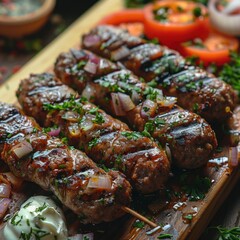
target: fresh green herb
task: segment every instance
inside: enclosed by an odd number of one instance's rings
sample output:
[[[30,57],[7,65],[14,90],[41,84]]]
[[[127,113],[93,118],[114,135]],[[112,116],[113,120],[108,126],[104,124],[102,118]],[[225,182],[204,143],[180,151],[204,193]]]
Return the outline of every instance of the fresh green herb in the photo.
[[[15,226],[19,225],[23,217],[22,215],[21,217],[17,214],[15,214],[11,220],[11,224]]]
[[[77,69],[82,69],[84,65],[85,66],[87,62],[88,61],[82,60],[78,62],[77,65]]]
[[[220,78],[224,81],[231,85],[238,93],[239,98],[240,96],[240,58],[240,54],[233,52],[231,52],[230,55],[231,60],[230,63],[224,65],[222,69],[219,73]]]
[[[239,240],[240,238],[240,227],[236,227],[230,228],[230,229],[219,226],[217,227],[216,228],[218,232],[218,239],[216,240]]]
[[[37,210],[34,211],[39,212],[40,212],[47,208],[47,205],[44,201],[43,205],[35,209]]]
[[[193,10],[193,15],[197,18],[201,16],[202,15],[202,11],[200,7],[195,7]]]
[[[194,103],[193,106],[193,110],[196,114],[198,112],[199,108],[199,104],[198,103]]]
[[[154,15],[154,19],[160,22],[166,22],[168,18],[169,7],[161,7],[153,11]]]
[[[88,143],[88,148],[90,149],[95,146],[99,143],[99,138],[95,138]]]
[[[206,193],[207,193],[211,186],[211,181],[208,177],[204,177],[196,176],[193,178],[189,177],[187,174],[183,174],[180,179],[180,181],[183,187],[182,188],[183,190],[187,195],[190,201],[197,201],[201,199],[204,199]]]
[[[145,225],[145,223],[139,220],[136,220],[133,225],[133,227],[139,228],[142,229]]]
[[[154,101],[160,99],[158,98],[162,98],[162,94],[161,90],[156,89],[151,87],[146,87],[143,93],[143,96],[144,94],[146,98],[151,100]]]
[[[190,221],[193,219],[193,215],[191,214],[186,214],[188,215],[184,215],[183,218],[187,220],[191,220]]]
[[[99,108],[97,107],[90,109],[88,112],[91,114],[95,115],[95,118],[91,121],[94,123],[101,124],[105,122],[105,120],[102,114],[98,112]]]
[[[71,98],[63,103],[57,104],[44,104],[43,109],[48,111],[55,110],[71,110],[76,112],[80,114],[84,113],[83,112],[83,109],[81,101],[81,99],[75,99],[74,95],[73,97],[72,95]]]
[[[172,239],[173,235],[171,234],[165,234],[161,233],[158,237],[158,239]]]
[[[66,164],[61,164],[57,166],[59,167],[57,168],[61,169],[65,169],[66,168]]]
[[[31,205],[32,202],[29,202],[22,207],[25,208],[26,208]]]
[[[139,132],[131,131],[133,132],[121,132],[121,136],[122,135],[128,139],[131,140],[131,139],[136,140],[142,137],[142,134]]]

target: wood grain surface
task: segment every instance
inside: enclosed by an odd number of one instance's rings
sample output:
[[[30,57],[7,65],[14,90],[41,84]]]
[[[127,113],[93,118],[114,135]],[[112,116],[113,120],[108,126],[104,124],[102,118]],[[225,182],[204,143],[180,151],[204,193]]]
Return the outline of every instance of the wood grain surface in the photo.
[[[171,209],[166,209],[154,216],[155,221],[161,222],[163,225],[171,224],[171,230],[167,231],[174,235],[174,239],[182,239],[197,240],[205,229],[222,204],[238,181],[240,176],[240,172],[239,168],[230,171],[226,160],[224,163],[218,163],[219,166],[218,171],[215,171],[216,167],[210,164],[204,169],[205,175],[209,177],[213,182],[212,186],[209,191],[204,200],[195,202],[187,202],[187,206],[185,208],[178,211]],[[11,103],[17,103],[15,93],[21,79],[25,78],[31,73],[40,73],[51,69],[58,54],[69,49],[70,48],[78,46],[80,42],[80,35],[90,30],[102,17],[123,7],[123,0],[101,0],[83,15],[61,35],[29,62],[16,74],[8,80],[5,84],[0,87],[0,101]],[[146,228],[139,230],[141,229],[132,228],[133,218],[128,218],[124,223],[123,221],[121,227],[115,223],[111,226],[105,236],[100,239],[154,239],[158,236],[156,234],[150,237],[146,235]],[[227,221],[231,222],[231,225],[239,224],[240,215],[239,212],[233,211],[229,205],[228,210],[230,216],[236,216],[232,218],[230,217]],[[191,222],[184,222],[182,215],[197,207],[196,215]],[[226,147],[222,153],[215,158],[228,157],[228,148]],[[236,208],[240,209],[239,200],[236,204]],[[112,236],[113,231],[115,233],[114,238]],[[209,239],[207,236],[202,239]],[[239,190],[239,186],[235,189]],[[240,115],[240,110],[238,114]]]

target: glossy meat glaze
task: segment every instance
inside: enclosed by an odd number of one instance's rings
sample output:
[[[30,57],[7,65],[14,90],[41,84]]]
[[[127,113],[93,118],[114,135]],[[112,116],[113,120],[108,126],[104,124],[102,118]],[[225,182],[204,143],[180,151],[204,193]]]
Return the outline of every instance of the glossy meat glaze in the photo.
[[[119,61],[136,75],[143,78],[148,82],[150,81],[163,91],[167,96],[173,96],[177,97],[177,103],[183,108],[196,113],[200,115],[208,121],[213,123],[216,121],[220,122],[224,121],[232,115],[232,112],[237,102],[237,96],[232,87],[216,77],[212,74],[195,66],[189,65],[183,57],[177,52],[166,47],[150,43],[138,37],[132,36],[126,31],[116,27],[102,25],[95,28],[87,34],[83,35],[82,40],[82,47],[91,51],[101,56],[115,61]]]
[[[156,143],[149,138],[144,136],[137,132],[131,132],[126,124],[106,114],[106,113],[84,99],[78,97],[76,93],[51,74],[44,73],[32,75],[28,78],[22,81],[17,92],[18,99],[25,112],[33,117],[46,127],[56,125],[60,127],[61,131],[67,138],[69,144],[81,149],[98,164],[103,164],[108,167],[117,169],[125,174],[135,189],[144,193],[148,193],[156,191],[162,188],[168,178],[170,169],[170,164],[164,151],[160,149]]]
[[[61,140],[51,137],[43,132],[37,123],[31,118],[26,116],[17,108],[8,104],[0,103],[0,150],[1,158],[9,167],[12,173],[17,176],[40,185],[44,189],[53,192],[63,204],[77,214],[83,223],[96,223],[104,221],[111,221],[123,215],[122,206],[129,206],[131,198],[131,187],[129,183],[122,174],[116,171],[110,171],[107,173],[96,165],[86,154],[78,150],[67,147]],[[93,188],[88,185],[93,177],[100,177],[107,178],[110,184],[107,189]]]
[[[129,96],[134,104],[132,109],[121,114],[121,118],[127,121],[132,128],[142,132],[147,136],[151,136],[164,147],[169,146],[175,163],[178,167],[191,169],[203,166],[210,159],[217,144],[215,133],[207,122],[196,114],[186,111],[174,104],[174,99],[171,97],[164,97],[159,90],[148,86],[140,80],[128,70],[123,69],[118,65],[99,57],[92,53],[85,50],[71,50],[70,52],[60,54],[55,64],[55,73],[64,83],[76,89],[80,92],[85,92],[90,100],[108,112],[116,116],[117,115],[114,108],[113,98],[113,94],[120,93]],[[96,65],[96,70],[90,72],[86,67],[89,62]]]

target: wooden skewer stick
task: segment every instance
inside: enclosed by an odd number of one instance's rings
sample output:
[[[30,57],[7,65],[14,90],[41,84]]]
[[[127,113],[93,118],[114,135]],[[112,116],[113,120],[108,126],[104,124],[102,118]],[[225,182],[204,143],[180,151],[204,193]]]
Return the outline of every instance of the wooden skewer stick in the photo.
[[[151,221],[137,212],[127,207],[123,206],[122,209],[126,212],[132,215],[141,220],[153,228],[155,228],[159,226],[155,223]]]

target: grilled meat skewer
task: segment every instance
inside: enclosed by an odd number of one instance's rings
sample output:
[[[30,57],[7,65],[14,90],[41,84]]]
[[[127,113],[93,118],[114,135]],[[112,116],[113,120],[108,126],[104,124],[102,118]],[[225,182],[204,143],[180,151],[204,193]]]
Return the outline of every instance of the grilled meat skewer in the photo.
[[[170,97],[164,97],[161,91],[148,86],[142,82],[128,70],[121,69],[119,66],[105,59],[98,57],[92,53],[85,50],[72,50],[68,53],[61,53],[55,64],[55,73],[64,83],[76,89],[86,95],[90,100],[110,113],[121,117],[127,121],[133,128],[143,132],[147,136],[151,136],[163,146],[168,145],[176,165],[182,168],[186,168],[190,169],[202,166],[208,161],[217,145],[215,134],[208,123],[203,119],[197,115],[184,110],[174,104],[174,98]]]
[[[220,122],[224,121],[232,115],[232,111],[236,105],[237,101],[237,96],[232,87],[208,72],[196,66],[189,65],[183,57],[177,52],[166,47],[149,43],[138,37],[132,36],[125,30],[110,26],[98,26],[87,34],[83,35],[82,42],[82,47],[91,51],[101,56],[115,61],[119,61],[127,68],[139,77],[143,77],[145,81],[150,81],[163,91],[165,95],[177,97],[177,103],[183,108],[196,113],[200,115],[208,121],[213,123],[216,121]]]
[[[96,163],[102,163],[108,167],[113,167],[118,169],[126,175],[134,188],[143,193],[150,193],[161,189],[168,178],[170,169],[170,164],[164,151],[160,149],[156,143],[149,138],[141,135],[140,133],[130,131],[126,124],[106,114],[106,113],[84,99],[78,97],[76,93],[51,74],[44,73],[32,75],[28,78],[22,81],[17,92],[18,99],[25,112],[33,117],[47,128],[56,125],[60,128],[62,133],[67,137],[69,144],[73,145],[77,148],[83,149]]]
[[[125,214],[121,208],[130,204],[131,194],[131,187],[128,181],[118,171],[110,171],[107,173],[102,169],[98,167],[95,163],[82,152],[76,149],[72,150],[67,147],[60,139],[54,138],[42,132],[40,127],[33,119],[26,116],[17,108],[8,104],[0,103],[0,150],[1,158],[9,167],[13,174],[26,180],[36,183],[46,190],[51,191],[58,197],[61,202],[75,213],[79,215],[83,223],[96,223],[104,221],[111,221]]]

